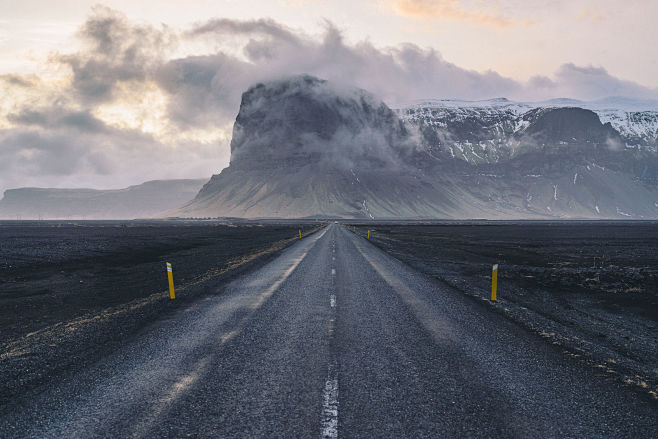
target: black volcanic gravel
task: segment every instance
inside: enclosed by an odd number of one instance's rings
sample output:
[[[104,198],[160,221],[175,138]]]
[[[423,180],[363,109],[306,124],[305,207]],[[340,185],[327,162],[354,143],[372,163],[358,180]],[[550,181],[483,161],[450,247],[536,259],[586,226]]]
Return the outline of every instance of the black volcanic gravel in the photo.
[[[232,225],[208,222],[103,222],[87,221],[78,223],[34,222],[0,222],[0,344],[55,323],[69,320],[87,313],[94,313],[104,308],[117,305],[167,289],[165,262],[171,262],[174,268],[175,285],[182,285],[215,270],[220,270],[243,257],[267,248],[277,241],[294,237],[301,227],[305,232],[311,226],[292,224],[248,224]]]
[[[208,221],[110,222],[87,221],[75,223],[40,222],[0,222],[0,371],[0,410],[17,395],[54,380],[64,371],[80,370],[118,347],[150,322],[161,318],[204,295],[221,293],[227,281],[244,272],[262,265],[289,244],[296,241],[299,230],[305,235],[315,228],[315,224],[272,223],[268,224],[248,223],[228,224]],[[172,262],[177,293],[175,301],[169,300],[165,264]]]
[[[617,376],[623,381],[656,399],[658,393],[658,222],[456,222],[437,224],[375,224],[356,226],[362,236],[371,228],[371,241],[400,260],[427,274],[431,275],[501,313],[556,345],[562,346],[568,354]],[[489,302],[491,283],[491,266],[499,263],[498,303]]]

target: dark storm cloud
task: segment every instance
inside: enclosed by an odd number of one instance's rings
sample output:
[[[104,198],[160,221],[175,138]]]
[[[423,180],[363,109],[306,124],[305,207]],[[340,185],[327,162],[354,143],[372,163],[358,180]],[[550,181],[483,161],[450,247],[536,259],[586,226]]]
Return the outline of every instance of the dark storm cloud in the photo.
[[[19,170],[27,173],[41,176],[60,175],[69,175],[83,168],[87,157],[93,153],[93,148],[89,148],[85,141],[85,139],[65,133],[44,132],[39,130],[25,129],[15,129],[0,135],[0,169],[3,173],[12,174]],[[102,173],[109,171],[108,166],[93,166],[95,172]]]
[[[175,47],[176,35],[166,27],[158,29],[151,26],[133,24],[122,14],[105,7],[98,6],[93,9],[93,14],[81,28],[77,34],[85,46],[81,51],[71,54],[58,54],[54,59],[70,67],[73,74],[72,87],[80,101],[87,104],[101,103],[112,99],[115,85],[122,81],[146,81],[162,63],[166,51]]]
[[[197,127],[215,127],[225,125],[235,118],[239,105],[241,94],[255,77],[252,66],[231,56],[220,53],[212,55],[188,57],[169,61],[160,68],[156,76],[157,84],[169,95],[169,116],[173,122],[184,128]]]
[[[231,79],[231,83],[242,83],[242,91],[254,82],[302,73],[307,73],[339,83],[352,85],[366,89],[383,98],[390,104],[431,97],[479,98],[515,94],[521,91],[522,87],[519,83],[493,72],[480,73],[463,69],[446,61],[434,49],[424,49],[411,44],[403,44],[397,47],[379,48],[366,41],[355,44],[346,43],[342,34],[333,24],[326,22],[323,34],[318,37],[311,37],[300,33],[296,34],[275,22],[264,20],[251,21],[211,20],[187,32],[187,37],[204,38],[219,43],[224,39],[241,42],[241,52],[247,62],[240,67],[241,77]],[[234,58],[222,58],[221,69],[226,69],[226,62],[241,62]],[[238,98],[233,95],[232,102],[226,102],[234,108],[238,103]],[[220,83],[225,77],[214,79]]]
[[[215,18],[204,23],[200,23],[186,33],[187,37],[193,37],[202,36],[210,34],[229,36],[235,35],[264,36],[280,42],[290,42],[297,43],[302,39],[294,31],[270,19],[265,19],[241,21],[228,19],[221,19]]]
[[[117,85],[128,82],[154,81],[169,98],[168,116],[180,129],[197,128],[211,128],[230,124],[238,111],[242,92],[254,83],[303,73],[368,90],[393,107],[419,99],[438,98],[483,99],[502,96],[519,99],[540,99],[564,96],[585,99],[595,99],[611,95],[658,96],[658,92],[611,76],[604,69],[567,64],[561,67],[553,77],[538,76],[525,83],[504,77],[494,71],[478,72],[462,68],[445,60],[437,50],[404,43],[394,47],[377,47],[368,41],[352,43],[346,41],[341,31],[330,22],[325,22],[321,33],[313,36],[289,28],[270,19],[250,20],[213,19],[197,24],[179,35],[164,26],[160,28],[133,23],[120,13],[104,7],[97,7],[78,33],[85,46],[79,52],[58,55],[55,59],[71,68],[74,77],[69,95],[84,106],[91,106],[121,98],[116,95]],[[218,48],[212,53],[171,59],[167,57],[181,39]]]
[[[42,128],[59,129],[70,129],[90,133],[107,133],[112,131],[104,122],[96,118],[88,111],[72,111],[56,107],[50,107],[37,110],[24,110],[19,113],[8,114],[7,119],[11,122],[18,125],[35,126]]]
[[[69,67],[72,73],[70,85],[62,88],[58,83],[48,84],[30,77],[7,75],[0,76],[0,83],[17,96],[25,96],[3,117],[14,126],[0,131],[0,190],[27,184],[58,185],[67,180],[71,185],[97,186],[96,180],[103,176],[117,175],[117,180],[112,186],[121,185],[123,180],[133,184],[162,173],[150,171],[152,167],[174,161],[162,153],[171,147],[136,129],[125,129],[111,126],[93,115],[98,105],[122,100],[117,85],[128,82],[136,84],[134,89],[140,91],[140,84],[152,79],[164,62],[166,51],[175,48],[176,35],[166,27],[159,28],[132,23],[123,14],[98,5],[77,34],[82,44],[78,52],[51,55],[51,61]],[[28,89],[27,94],[21,95],[23,89]]]
[[[137,130],[121,129],[98,124],[83,113],[69,113],[53,119],[50,114],[36,112],[32,114],[25,113],[20,115],[21,125],[7,130],[0,130],[0,190],[21,186],[80,187],[120,187],[162,177],[177,178],[185,177],[193,167],[186,164],[184,159],[191,158],[197,162],[209,158],[208,147],[191,141],[179,146],[186,148],[179,153],[175,147],[160,142],[149,135]],[[198,177],[206,176],[197,172]]]
[[[658,98],[658,91],[616,78],[603,69],[566,64],[560,67],[553,77],[538,76],[525,83],[504,77],[494,71],[478,72],[461,68],[445,60],[437,50],[406,44],[383,48],[375,46],[368,41],[348,43],[338,28],[326,21],[322,35],[310,36],[290,29],[272,20],[241,20],[215,19],[197,25],[185,33],[185,37],[209,41],[220,47],[229,42],[242,58],[222,52],[207,58],[185,58],[169,62],[186,67],[187,75],[178,75],[176,102],[171,111],[174,120],[212,122],[209,111],[215,113],[220,119],[227,115],[231,117],[237,113],[240,93],[255,82],[306,73],[338,83],[351,85],[365,89],[380,97],[393,107],[420,99],[436,98],[483,99],[498,97],[527,100],[567,97],[591,100],[614,95],[648,98]],[[184,108],[194,111],[190,106],[181,103],[200,102],[199,108],[204,111],[203,117],[193,118],[187,110],[183,119],[177,109]],[[200,77],[189,73],[194,71],[205,72]]]
[[[34,86],[36,82],[37,82],[35,78],[11,74],[0,75],[0,80],[8,84],[9,85],[18,87],[23,88],[28,88]]]
[[[107,125],[85,112],[62,112],[52,108],[38,111],[28,111],[15,115],[9,119],[19,125],[12,129],[0,131],[0,170],[13,172],[20,168],[25,168],[38,175],[67,175],[84,167],[100,174],[106,174],[123,162],[123,154],[132,153],[136,150],[142,150],[150,155],[156,153],[161,146],[153,137],[138,130],[113,128]]]

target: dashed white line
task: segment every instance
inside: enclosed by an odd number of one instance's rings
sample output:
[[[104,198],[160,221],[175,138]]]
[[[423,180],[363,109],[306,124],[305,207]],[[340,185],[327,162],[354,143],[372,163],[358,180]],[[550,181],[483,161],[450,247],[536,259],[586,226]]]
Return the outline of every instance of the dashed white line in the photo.
[[[338,437],[338,382],[336,372],[337,367],[335,363],[330,363],[329,366],[328,375],[323,392],[321,438],[334,439]]]
[[[324,388],[322,398],[321,432],[320,433],[321,438],[334,439],[338,438],[338,369],[337,362],[334,354],[330,352],[329,357],[327,377]],[[330,294],[330,306],[332,310],[332,316],[329,321],[329,337],[333,339],[335,325],[336,309],[336,294]],[[332,260],[335,261],[335,242],[332,240]],[[336,269],[331,267],[331,273],[332,277],[336,275]]]

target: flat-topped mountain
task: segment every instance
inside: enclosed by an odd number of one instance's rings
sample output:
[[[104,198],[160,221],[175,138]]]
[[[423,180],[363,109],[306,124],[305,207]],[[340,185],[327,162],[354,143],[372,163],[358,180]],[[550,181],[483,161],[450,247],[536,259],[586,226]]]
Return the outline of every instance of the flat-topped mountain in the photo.
[[[416,153],[417,143],[402,120],[382,102],[363,90],[338,86],[309,76],[299,76],[288,79],[255,85],[245,92],[233,131],[230,166],[211,178],[194,200],[171,214],[179,216],[230,216],[239,217],[386,216],[390,217],[423,215],[432,216],[440,214],[436,209],[440,193],[432,193],[432,185],[411,164],[410,160]]]
[[[503,100],[460,106],[430,103],[395,111],[364,90],[345,87],[305,75],[255,85],[245,92],[234,127],[230,166],[213,176],[192,201],[169,213],[175,216],[285,217],[444,218],[658,218],[658,156],[649,132],[643,135],[642,145],[629,145],[629,137],[592,109],[556,105],[534,106]]]
[[[300,76],[286,80],[257,84],[243,94],[239,113],[234,124],[231,146],[231,165],[252,168],[256,166],[274,167],[280,164],[293,165],[298,162],[303,165],[320,162],[327,167],[349,167],[352,160],[364,163],[368,160],[379,162],[394,159],[396,150],[401,149],[410,137],[405,125],[390,108],[363,90],[353,89],[340,89],[325,81],[309,76]]]

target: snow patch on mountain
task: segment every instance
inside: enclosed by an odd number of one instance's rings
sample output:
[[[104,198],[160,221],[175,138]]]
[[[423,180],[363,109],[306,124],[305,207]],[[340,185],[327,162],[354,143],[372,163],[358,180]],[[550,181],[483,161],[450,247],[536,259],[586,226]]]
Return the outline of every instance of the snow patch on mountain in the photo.
[[[454,131],[454,127],[464,127],[463,131],[467,138],[455,138],[453,133],[443,140],[447,143],[460,146],[461,158],[467,162],[480,163],[494,161],[498,147],[512,146],[510,138],[515,134],[522,133],[532,123],[531,116],[540,114],[542,109],[574,107],[590,110],[596,113],[603,124],[608,123],[619,132],[627,148],[641,149],[658,151],[658,101],[648,100],[635,100],[617,97],[594,101],[582,101],[571,99],[555,99],[537,102],[517,102],[502,98],[478,101],[429,99],[412,102],[396,111],[401,118],[413,124],[426,126],[437,130]],[[473,152],[472,143],[489,145],[494,150],[484,158]]]

